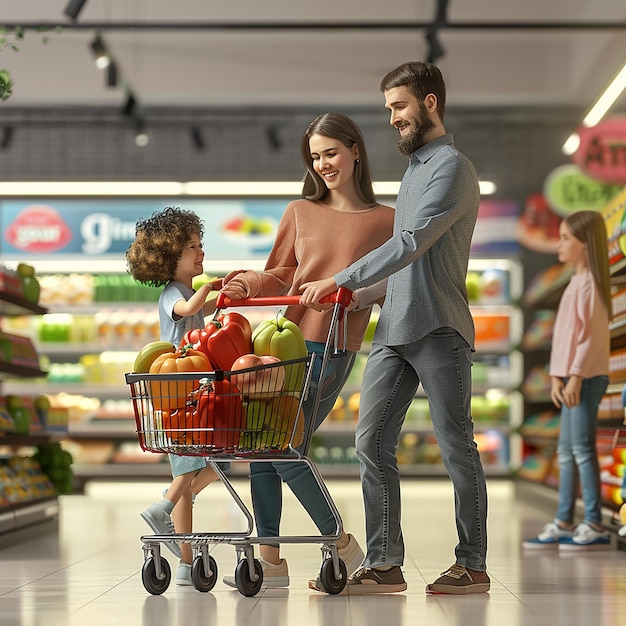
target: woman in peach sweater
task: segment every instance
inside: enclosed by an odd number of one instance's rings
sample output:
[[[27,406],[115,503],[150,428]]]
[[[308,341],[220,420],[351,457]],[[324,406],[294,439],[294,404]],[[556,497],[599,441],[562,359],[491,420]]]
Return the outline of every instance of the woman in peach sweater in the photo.
[[[318,117],[309,125],[302,138],[301,151],[307,170],[303,186],[303,198],[289,203],[281,219],[274,244],[263,272],[237,270],[224,279],[223,293],[232,298],[277,295],[299,295],[302,283],[331,275],[385,242],[392,234],[394,210],[377,202],[373,192],[371,175],[363,137],[357,125],[343,114],[328,113]],[[323,535],[336,533],[335,519],[308,466],[304,463],[280,463],[254,462],[250,464],[252,497],[258,536],[263,537],[278,537],[282,506],[281,481],[286,482],[310,515]],[[323,389],[315,424],[316,429],[331,410],[349,374],[362,341],[370,316],[372,303],[383,300],[385,289],[384,282],[354,293],[354,303],[347,320],[348,337],[346,358],[332,359],[322,382]],[[331,312],[297,306],[286,309],[285,316],[300,326],[310,352],[322,353],[330,326]],[[284,587],[290,585],[287,564],[280,556],[279,544],[261,544],[260,548],[264,587]],[[345,563],[349,575],[361,564],[363,553],[356,539],[344,532],[337,544],[339,556]],[[310,419],[313,407],[310,400],[304,404],[305,419]],[[310,580],[309,587],[319,589],[319,580]],[[234,577],[225,577],[224,582],[235,587]]]

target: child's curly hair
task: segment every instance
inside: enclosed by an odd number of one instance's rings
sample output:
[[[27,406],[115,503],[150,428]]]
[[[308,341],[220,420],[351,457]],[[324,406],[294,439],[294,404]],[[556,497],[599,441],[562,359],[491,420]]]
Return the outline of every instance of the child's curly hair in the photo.
[[[202,240],[204,233],[203,221],[193,212],[174,207],[168,207],[161,211],[153,213],[151,217],[137,222],[135,234],[135,239],[126,252],[127,270],[136,280],[143,284],[154,287],[160,287],[165,285],[173,279],[184,248],[193,237],[197,236]]]

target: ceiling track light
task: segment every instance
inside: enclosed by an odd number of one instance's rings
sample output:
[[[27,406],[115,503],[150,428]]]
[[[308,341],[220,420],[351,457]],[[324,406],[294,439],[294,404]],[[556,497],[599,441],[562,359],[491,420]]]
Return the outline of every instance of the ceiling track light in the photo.
[[[131,117],[135,116],[137,108],[137,102],[133,94],[129,91],[127,94],[126,100],[122,109],[122,114],[126,116]]]
[[[115,62],[111,61],[107,67],[106,80],[106,86],[112,88],[117,87],[119,83],[118,78],[117,66]]]
[[[6,126],[2,129],[2,133],[0,137],[0,149],[5,150],[11,146],[15,129],[11,126]]]
[[[105,69],[110,63],[110,58],[101,36],[102,35],[97,34],[90,44],[95,60],[95,65],[100,69]]]
[[[149,136],[147,132],[144,120],[141,119],[136,121],[136,126],[135,143],[137,147],[145,147],[149,142]]]
[[[445,57],[445,50],[439,42],[436,28],[429,28],[426,33],[425,37],[428,44],[428,49],[427,62],[435,64],[439,58]]]
[[[271,148],[275,152],[279,152],[282,148],[282,142],[277,130],[276,126],[268,126],[266,130],[266,134],[268,142]]]
[[[87,2],[87,0],[70,0],[66,6],[64,11],[65,15],[66,15],[74,20],[76,20]]]
[[[203,152],[206,148],[206,141],[201,129],[197,126],[193,126],[190,130],[190,134],[193,146],[197,152]]]

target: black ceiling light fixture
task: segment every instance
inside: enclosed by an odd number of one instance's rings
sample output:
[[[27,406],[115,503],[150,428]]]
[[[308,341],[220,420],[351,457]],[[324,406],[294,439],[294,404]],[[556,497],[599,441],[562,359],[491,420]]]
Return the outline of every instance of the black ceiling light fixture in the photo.
[[[67,5],[64,11],[65,15],[66,15],[74,20],[76,20],[87,2],[87,0],[70,0]]]
[[[198,152],[204,152],[207,146],[207,143],[201,128],[197,126],[192,126],[190,129],[190,134],[192,142],[194,149]]]
[[[15,130],[13,126],[6,126],[2,129],[2,133],[0,137],[0,149],[4,150],[9,149],[11,145],[13,140],[14,130]]]
[[[137,103],[136,99],[130,90],[127,93],[126,99],[124,105],[122,109],[122,114],[129,117],[133,117],[136,115],[137,107]]]
[[[90,45],[95,61],[94,61],[97,68],[104,69],[108,67],[110,63],[110,57],[103,40],[100,34],[96,34]]]
[[[448,0],[437,0],[437,8],[435,20],[426,30],[425,38],[428,45],[427,61],[430,63],[436,63],[438,59],[442,58],[445,54],[445,50],[438,39],[438,32],[440,28],[444,28],[447,24],[447,14]]]
[[[109,64],[106,69],[107,69],[106,76],[106,83],[107,87],[111,87],[112,88],[117,87],[119,83],[118,78],[118,74],[117,67],[116,63],[112,60],[110,60]]]
[[[266,136],[269,144],[273,152],[279,152],[282,148],[282,141],[278,132],[277,126],[269,125],[266,130]]]

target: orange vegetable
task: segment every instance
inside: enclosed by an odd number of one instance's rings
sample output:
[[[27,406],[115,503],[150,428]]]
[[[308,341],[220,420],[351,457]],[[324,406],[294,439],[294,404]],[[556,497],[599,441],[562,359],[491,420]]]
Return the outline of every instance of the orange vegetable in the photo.
[[[199,376],[185,380],[152,380],[150,384],[151,388],[153,409],[171,413],[177,409],[184,409],[191,397],[192,392],[200,387]],[[172,375],[187,372],[208,372],[212,370],[210,360],[202,353],[193,349],[188,345],[172,353],[165,353],[157,357],[150,367],[150,374],[163,374]]]

